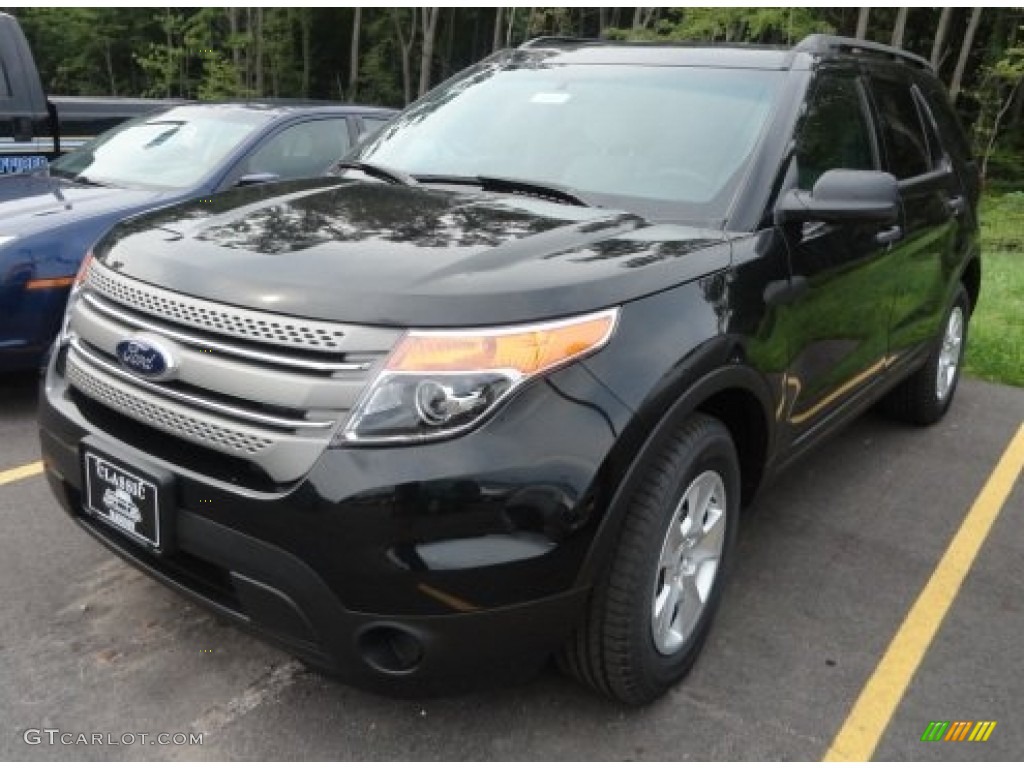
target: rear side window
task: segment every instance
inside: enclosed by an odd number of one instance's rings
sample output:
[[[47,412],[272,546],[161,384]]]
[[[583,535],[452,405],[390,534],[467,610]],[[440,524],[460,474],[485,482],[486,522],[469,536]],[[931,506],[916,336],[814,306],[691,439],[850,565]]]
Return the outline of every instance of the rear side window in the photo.
[[[942,135],[944,145],[956,153],[963,161],[968,162],[973,158],[971,148],[959,119],[948,98],[942,85],[932,78],[922,78],[920,85],[921,91]]]
[[[899,179],[907,179],[924,174],[932,170],[933,166],[926,138],[915,99],[908,84],[874,77],[872,83],[888,161],[888,170]]]
[[[797,159],[800,189],[810,190],[821,174],[833,169],[872,170],[876,167],[870,128],[857,82],[853,76],[826,73],[821,76],[810,101],[797,143]]]
[[[946,161],[947,156],[942,143],[939,137],[935,119],[921,92],[915,86],[914,93],[923,123],[929,151],[930,164],[933,169],[940,168]]]

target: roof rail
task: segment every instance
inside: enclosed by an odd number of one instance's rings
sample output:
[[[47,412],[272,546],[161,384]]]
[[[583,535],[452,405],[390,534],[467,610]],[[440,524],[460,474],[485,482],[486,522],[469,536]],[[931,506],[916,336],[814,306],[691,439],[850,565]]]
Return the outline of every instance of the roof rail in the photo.
[[[584,44],[603,43],[608,41],[597,38],[592,38],[568,36],[541,36],[526,41],[519,46],[520,49],[538,48],[553,44],[577,43]]]
[[[800,41],[792,50],[820,54],[856,53],[861,51],[883,56],[931,71],[932,67],[931,63],[921,56],[884,44],[853,38],[822,34],[812,34]]]

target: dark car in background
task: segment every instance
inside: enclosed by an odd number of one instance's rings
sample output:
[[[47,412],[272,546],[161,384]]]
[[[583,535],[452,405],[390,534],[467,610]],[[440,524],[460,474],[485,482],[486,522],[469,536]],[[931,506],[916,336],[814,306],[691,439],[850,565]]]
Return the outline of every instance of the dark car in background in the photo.
[[[494,56],[424,96],[346,158],[340,176],[245,189],[161,209],[117,226],[98,242],[78,281],[41,395],[40,436],[48,481],[70,518],[120,556],[193,599],[356,683],[396,692],[448,689],[509,679],[557,654],[563,668],[601,693],[633,705],[651,701],[687,674],[705,641],[735,552],[740,513],[767,479],[876,402],[913,424],[934,424],[952,404],[981,275],[977,216],[977,170],[943,89],[926,61],[886,46],[814,35],[791,49],[627,44],[544,39]],[[105,502],[109,490],[127,489],[131,499]]]
[[[282,106],[253,104],[180,105],[123,124],[53,162],[49,171],[0,177],[0,371],[36,366],[57,332],[70,285],[88,248],[111,226],[124,217],[194,197],[204,198],[233,187],[314,176],[324,173],[367,131],[374,130],[389,119],[391,110],[354,106]]]

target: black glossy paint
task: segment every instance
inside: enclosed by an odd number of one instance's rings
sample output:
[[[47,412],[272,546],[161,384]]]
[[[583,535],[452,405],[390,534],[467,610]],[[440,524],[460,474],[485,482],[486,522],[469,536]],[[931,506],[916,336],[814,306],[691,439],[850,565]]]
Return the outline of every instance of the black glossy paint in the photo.
[[[148,282],[175,285],[177,290],[210,299],[293,314],[374,325],[462,326],[527,321],[593,310],[652,293],[727,267],[730,251],[722,233],[669,224],[655,225],[627,212],[577,207],[528,198],[402,187],[370,182],[315,180],[283,188],[243,189],[216,198],[212,203],[190,203],[136,218],[117,227],[95,249],[96,256],[111,267]]]
[[[327,449],[307,477],[284,488],[156,431],[129,425],[69,391],[61,375],[63,352],[52,361],[39,420],[50,481],[71,515],[80,521],[77,445],[85,434],[98,435],[115,455],[176,476],[179,552],[163,559],[140,552],[103,529],[90,531],[141,566],[226,615],[255,625],[300,655],[364,683],[403,688],[477,674],[481,683],[501,676],[521,658],[537,664],[571,630],[592,581],[602,572],[645,460],[655,455],[679,418],[698,409],[724,420],[738,445],[747,502],[763,479],[863,409],[922,361],[938,334],[940,313],[978,247],[973,209],[956,221],[940,216],[932,198],[962,183],[960,175],[900,186],[907,238],[894,246],[877,242],[878,222],[772,224],[774,201],[794,184],[791,151],[806,94],[829,61],[804,54],[747,51],[722,54],[735,65],[791,68],[789,86],[780,98],[773,131],[766,134],[725,226],[715,232],[617,210],[578,207],[520,196],[329,179],[240,190],[206,203],[180,204],[121,224],[96,249],[107,266],[172,290],[237,305],[347,322],[415,327],[458,327],[527,322],[619,305],[622,311],[613,338],[601,351],[528,385],[476,431],[427,446]],[[560,60],[696,66],[715,64],[715,50],[566,45],[543,58],[552,67]],[[424,643],[423,665],[401,674],[376,671],[359,645],[383,627],[405,630]],[[958,175],[969,163],[949,148]],[[891,64],[894,77],[910,77],[900,64]]]

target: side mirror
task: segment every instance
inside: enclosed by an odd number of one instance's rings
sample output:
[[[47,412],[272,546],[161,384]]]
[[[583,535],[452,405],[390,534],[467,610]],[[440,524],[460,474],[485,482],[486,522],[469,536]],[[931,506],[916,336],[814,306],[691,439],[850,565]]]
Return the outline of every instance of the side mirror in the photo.
[[[264,173],[253,173],[244,175],[235,182],[235,187],[241,187],[269,183],[279,180],[280,176],[274,173],[262,172]]]
[[[775,220],[777,224],[811,221],[838,222],[850,221],[861,222],[886,222],[894,220],[898,214],[899,192],[897,180],[889,172],[837,169],[828,171],[818,179],[810,193],[799,190],[789,190],[781,199],[775,209]]]

